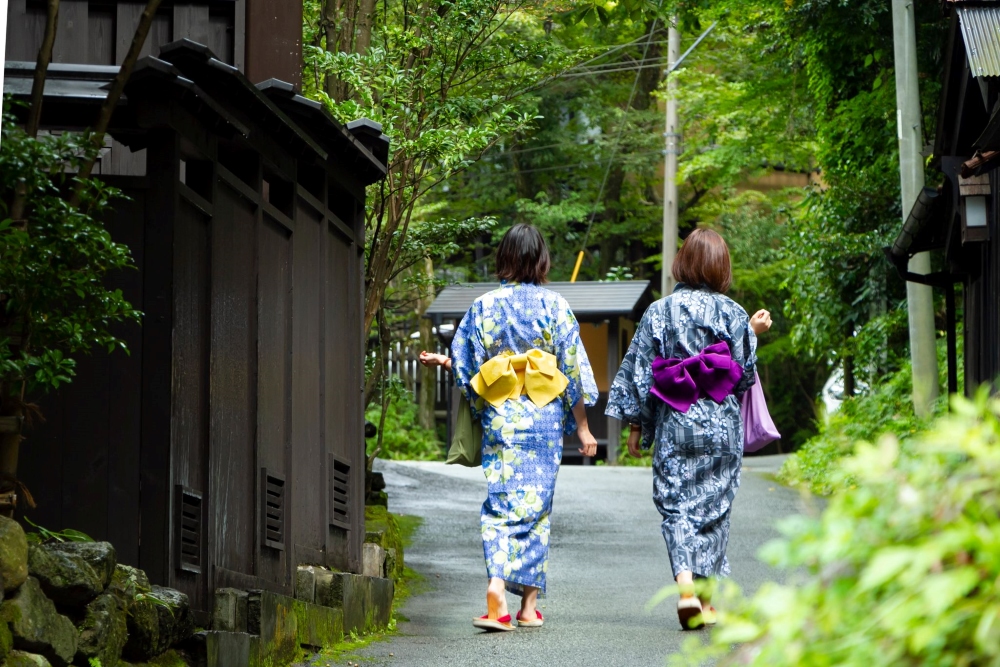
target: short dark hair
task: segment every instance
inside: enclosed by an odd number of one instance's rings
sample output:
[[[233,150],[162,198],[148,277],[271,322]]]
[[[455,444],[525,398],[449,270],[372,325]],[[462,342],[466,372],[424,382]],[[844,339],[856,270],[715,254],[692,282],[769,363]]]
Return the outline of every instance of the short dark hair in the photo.
[[[503,236],[496,251],[496,276],[502,280],[523,283],[542,284],[547,282],[547,276],[550,269],[550,256],[545,242],[541,234],[533,225],[520,223],[511,227]]]
[[[707,228],[697,228],[689,234],[673,261],[672,274],[674,279],[692,286],[704,285],[716,292],[723,293],[728,291],[733,281],[729,249],[724,239],[716,232]]]

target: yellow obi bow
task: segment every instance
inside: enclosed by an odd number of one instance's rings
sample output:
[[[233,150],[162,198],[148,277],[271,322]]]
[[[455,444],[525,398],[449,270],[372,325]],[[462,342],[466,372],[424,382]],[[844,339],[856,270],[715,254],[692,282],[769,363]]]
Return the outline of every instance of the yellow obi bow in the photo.
[[[558,368],[556,357],[550,353],[534,348],[523,354],[515,355],[498,355],[484,363],[469,383],[477,394],[496,407],[502,405],[506,400],[516,398],[522,394],[527,394],[535,404],[541,407],[547,404],[563,393],[569,382],[567,378]]]

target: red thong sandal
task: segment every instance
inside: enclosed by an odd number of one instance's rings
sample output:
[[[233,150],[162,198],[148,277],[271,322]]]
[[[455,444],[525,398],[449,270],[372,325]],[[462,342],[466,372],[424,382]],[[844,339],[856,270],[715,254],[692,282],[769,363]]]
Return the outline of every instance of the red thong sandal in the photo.
[[[515,626],[511,624],[511,617],[509,614],[495,619],[489,619],[488,614],[473,620],[474,627],[490,631],[507,632],[515,630]]]
[[[516,619],[518,623],[518,627],[527,627],[525,628],[541,627],[544,623],[543,617],[540,611],[536,609],[535,611],[537,618],[533,620],[522,619],[520,610],[517,612]]]

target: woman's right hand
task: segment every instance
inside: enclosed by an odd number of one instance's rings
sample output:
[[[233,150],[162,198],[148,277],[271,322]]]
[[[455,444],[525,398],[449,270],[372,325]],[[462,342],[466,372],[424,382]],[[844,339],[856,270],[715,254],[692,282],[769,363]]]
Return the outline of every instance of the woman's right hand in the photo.
[[[771,317],[769,311],[762,309],[756,312],[750,319],[750,325],[757,336],[769,330],[772,323]]]
[[[450,359],[446,356],[442,354],[438,354],[425,351],[420,351],[419,360],[422,365],[430,367],[437,366],[443,366],[448,368]]]
[[[633,427],[630,431],[627,441],[627,448],[630,455],[635,458],[642,458],[642,454],[640,447],[641,429],[637,427]]]

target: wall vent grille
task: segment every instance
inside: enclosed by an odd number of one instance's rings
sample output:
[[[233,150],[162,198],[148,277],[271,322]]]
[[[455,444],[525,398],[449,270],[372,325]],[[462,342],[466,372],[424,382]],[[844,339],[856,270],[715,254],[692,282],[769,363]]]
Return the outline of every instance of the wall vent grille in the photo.
[[[285,516],[286,486],[284,477],[279,475],[264,468],[261,472],[262,491],[261,495],[262,507],[261,511],[262,523],[262,541],[264,546],[280,550],[285,548]]]
[[[175,550],[176,566],[178,570],[194,573],[202,573],[203,512],[202,501],[202,494],[182,485],[177,485],[175,489],[176,506],[175,519],[176,524],[175,533]]]
[[[331,454],[329,458],[330,482],[330,525],[346,529],[350,529],[350,464],[338,458]]]

